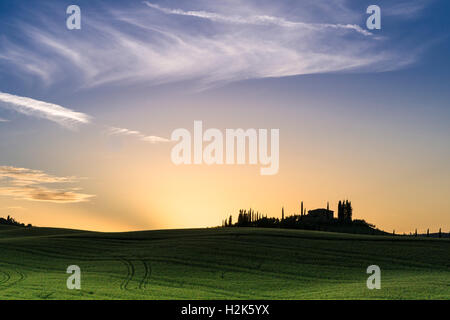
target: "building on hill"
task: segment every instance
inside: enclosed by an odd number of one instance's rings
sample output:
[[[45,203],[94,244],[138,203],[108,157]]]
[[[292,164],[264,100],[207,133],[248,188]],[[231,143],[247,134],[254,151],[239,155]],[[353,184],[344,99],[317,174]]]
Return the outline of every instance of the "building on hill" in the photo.
[[[323,220],[333,220],[334,216],[334,211],[328,209],[322,208],[317,208],[319,209],[310,210],[308,211],[308,215],[305,217]]]

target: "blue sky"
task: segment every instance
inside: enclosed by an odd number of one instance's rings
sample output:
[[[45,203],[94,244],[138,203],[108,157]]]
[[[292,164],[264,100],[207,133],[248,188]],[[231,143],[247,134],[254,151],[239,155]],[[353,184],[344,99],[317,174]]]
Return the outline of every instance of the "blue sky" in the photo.
[[[38,170],[52,177],[78,177],[60,185],[38,187],[45,196],[34,210],[52,212],[45,217],[33,215],[25,200],[36,197],[36,171],[27,172],[33,177],[29,186],[4,186],[0,190],[8,204],[0,208],[14,207],[17,200],[24,209],[23,218],[34,221],[51,221],[55,203],[71,203],[64,209],[83,222],[88,214],[98,220],[78,224],[85,228],[95,228],[108,220],[116,221],[108,227],[129,229],[199,225],[197,221],[175,224],[175,218],[157,219],[158,211],[181,210],[177,207],[166,207],[157,200],[142,204],[143,191],[122,198],[109,186],[102,189],[100,180],[119,186],[127,171],[118,174],[114,168],[123,160],[129,168],[139,168],[155,175],[168,171],[161,179],[169,179],[174,169],[164,167],[170,153],[167,139],[175,128],[192,126],[194,120],[203,119],[210,126],[220,128],[250,127],[281,128],[282,169],[278,180],[261,183],[280,187],[294,171],[307,176],[311,184],[310,193],[295,185],[286,186],[293,207],[302,192],[309,194],[313,206],[320,206],[319,199],[350,197],[371,220],[389,228],[394,226],[387,215],[379,219],[377,212],[391,208],[395,195],[406,201],[405,186],[412,188],[410,194],[429,198],[414,212],[414,200],[409,207],[394,206],[398,223],[405,225],[413,209],[416,224],[423,224],[428,204],[440,212],[449,212],[450,204],[439,197],[450,189],[448,182],[450,152],[447,142],[450,136],[449,121],[450,50],[448,4],[443,0],[383,1],[213,1],[7,1],[0,2],[0,148],[0,166]],[[218,212],[206,225],[222,220],[223,210],[234,210],[251,203],[275,214],[280,201],[278,193],[269,203],[240,195],[239,201],[229,205],[231,199],[219,198],[207,208],[192,203],[189,210]],[[82,17],[82,30],[66,30],[66,7],[71,4],[80,5]],[[382,30],[367,30],[365,10],[371,3],[381,6]],[[324,172],[349,172],[351,178],[346,190],[338,190],[340,174],[330,174],[328,186],[314,186]],[[376,207],[367,199],[388,196],[394,195]],[[448,223],[448,213],[436,216],[435,225]],[[130,210],[130,198],[136,213],[131,220],[122,213]],[[136,190],[153,187],[136,181]],[[147,169],[141,158],[145,155],[152,164]],[[377,181],[372,184],[363,178],[366,174]],[[0,180],[14,174],[6,169]],[[388,192],[379,189],[389,183]],[[347,144],[347,152],[338,147]],[[369,175],[371,170],[380,180]]]
[[[4,57],[0,60],[3,79],[8,78],[3,89],[6,93],[19,87],[32,93],[32,89],[51,93],[57,88],[65,94],[76,91],[87,91],[100,87],[134,85],[152,86],[157,84],[196,80],[196,86],[201,89],[234,81],[312,73],[347,72],[370,72],[400,69],[422,63],[432,49],[447,42],[445,6],[444,1],[423,0],[413,1],[382,1],[378,3],[382,9],[382,30],[365,37],[365,8],[372,2],[364,1],[310,1],[290,2],[275,6],[269,1],[228,1],[226,6],[223,2],[192,1],[188,4],[174,1],[153,2],[129,1],[125,4],[120,1],[81,1],[77,3],[82,8],[83,28],[80,32],[65,30],[65,9],[70,2],[41,1],[37,2],[3,1],[0,26],[2,31],[1,47]],[[432,60],[435,65],[444,58],[444,54]],[[226,70],[216,68],[221,63],[228,63]],[[346,26],[361,27],[361,32]],[[270,17],[270,21],[260,17]]]
[[[290,2],[274,5],[269,1],[229,1],[225,4],[217,1],[192,1],[188,4],[175,1],[146,2],[129,0],[126,5],[120,1],[81,1],[77,3],[82,9],[83,28],[79,31],[70,31],[65,28],[65,9],[71,2],[41,1],[37,2],[3,1],[1,5],[0,72],[2,92],[31,97],[38,100],[60,102],[65,105],[84,96],[101,96],[118,88],[129,88],[120,92],[121,98],[129,92],[131,98],[160,86],[188,87],[186,90],[203,91],[236,82],[288,77],[294,83],[299,79],[296,75],[321,74],[325,80],[330,73],[369,75],[394,70],[385,76],[374,87],[386,85],[391,81],[398,83],[398,77],[405,74],[404,80],[427,79],[410,85],[432,90],[443,84],[448,77],[448,20],[445,15],[445,1],[428,0],[406,1],[382,1],[378,3],[382,9],[382,29],[365,36],[365,9],[372,1],[339,1],[310,1]],[[217,68],[225,64],[228,68]]]

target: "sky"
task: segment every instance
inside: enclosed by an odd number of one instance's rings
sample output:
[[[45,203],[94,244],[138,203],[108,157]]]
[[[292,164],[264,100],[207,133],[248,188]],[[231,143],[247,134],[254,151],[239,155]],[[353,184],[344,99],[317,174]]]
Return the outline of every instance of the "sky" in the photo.
[[[287,214],[299,213],[301,200],[307,209],[325,207],[328,200],[332,210],[337,210],[337,201],[344,199],[352,200],[355,218],[364,219],[389,232],[424,232],[450,229],[450,151],[449,143],[450,51],[448,3],[444,0],[375,1],[326,0],[280,1],[66,1],[5,1],[0,6],[0,216],[12,215],[18,220],[35,225],[105,231],[208,227],[219,226],[224,218],[242,208],[253,208],[270,216],[280,217],[283,205]],[[195,120],[202,120],[204,128],[233,129],[241,128],[280,129],[279,171],[275,175],[261,176],[256,165],[175,165],[171,160],[171,133],[178,128],[192,130]],[[70,30],[66,28],[67,6],[77,4],[81,10],[81,30]],[[381,7],[381,30],[369,30],[366,25],[368,5]]]

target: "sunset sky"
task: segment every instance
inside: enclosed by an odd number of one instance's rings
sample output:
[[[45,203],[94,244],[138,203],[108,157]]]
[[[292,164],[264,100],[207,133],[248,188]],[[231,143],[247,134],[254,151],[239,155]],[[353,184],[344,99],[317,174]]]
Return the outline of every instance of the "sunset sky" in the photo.
[[[389,232],[432,231],[450,231],[450,50],[448,4],[446,0],[377,1],[382,13],[381,30],[368,30],[366,9],[373,1],[320,0],[284,1],[231,0],[227,1],[5,1],[0,2],[0,216],[12,215],[19,221],[35,225],[107,231],[203,227],[217,226],[229,214],[251,207],[270,216],[281,216],[281,206],[287,214],[299,213],[301,200],[308,210],[325,206],[328,200],[333,211],[341,199],[352,200],[355,218],[364,219]],[[171,133],[179,127],[193,131],[194,120],[201,120],[205,128],[280,129],[280,167],[277,175],[260,176],[259,165],[174,165],[171,160]],[[65,9],[73,3],[81,7],[81,30],[67,30]]]

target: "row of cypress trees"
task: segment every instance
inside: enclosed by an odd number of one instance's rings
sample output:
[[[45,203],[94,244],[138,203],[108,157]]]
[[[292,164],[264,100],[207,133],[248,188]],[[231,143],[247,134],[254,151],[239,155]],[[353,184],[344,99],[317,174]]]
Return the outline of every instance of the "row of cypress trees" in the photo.
[[[346,200],[344,201],[339,201],[338,206],[338,220],[341,221],[352,221],[352,217],[353,209],[350,201]]]

